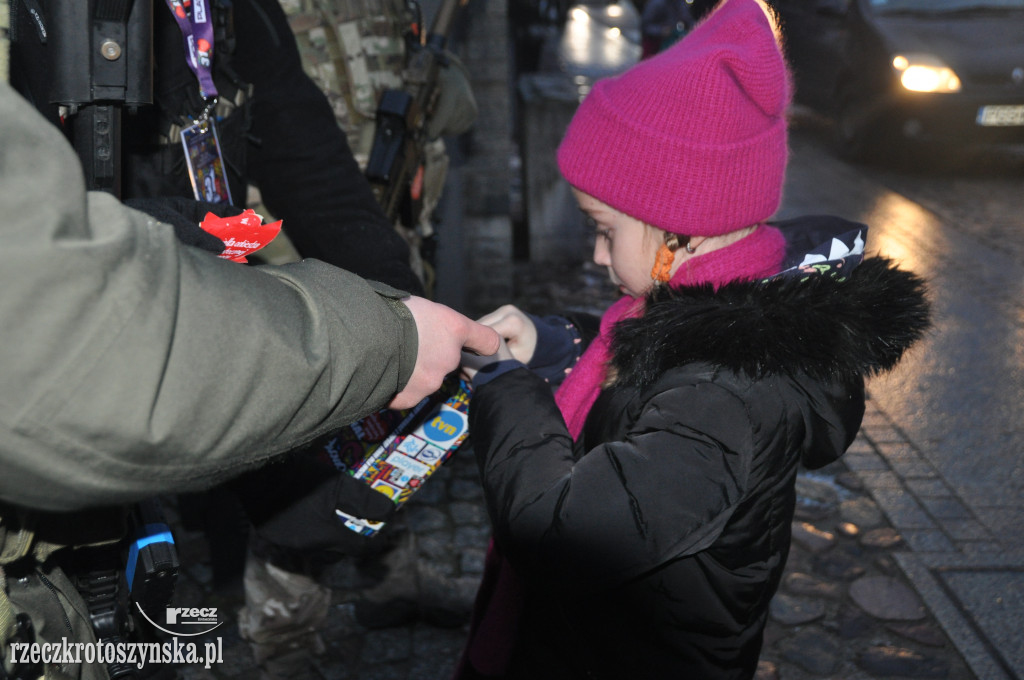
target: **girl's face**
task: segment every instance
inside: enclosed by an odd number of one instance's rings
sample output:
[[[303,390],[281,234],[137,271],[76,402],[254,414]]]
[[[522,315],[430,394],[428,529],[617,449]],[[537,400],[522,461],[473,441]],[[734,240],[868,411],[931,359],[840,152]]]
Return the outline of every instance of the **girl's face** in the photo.
[[[649,226],[637,219],[620,212],[591,196],[573,188],[573,193],[580,207],[596,231],[596,239],[593,257],[594,263],[608,268],[611,280],[625,294],[639,298],[648,291],[653,284],[651,273],[659,246],[663,241],[660,237],[663,232]]]

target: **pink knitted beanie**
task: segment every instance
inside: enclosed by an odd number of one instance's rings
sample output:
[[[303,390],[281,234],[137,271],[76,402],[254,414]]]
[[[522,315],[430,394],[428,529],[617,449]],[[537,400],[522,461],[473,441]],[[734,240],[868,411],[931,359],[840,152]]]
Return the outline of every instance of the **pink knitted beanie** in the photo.
[[[597,82],[572,119],[557,155],[560,171],[571,185],[620,211],[666,231],[689,235],[716,236],[767,220],[779,207],[788,152],[785,113],[791,93],[790,77],[766,15],[754,0],[726,0],[677,44],[620,75]]]

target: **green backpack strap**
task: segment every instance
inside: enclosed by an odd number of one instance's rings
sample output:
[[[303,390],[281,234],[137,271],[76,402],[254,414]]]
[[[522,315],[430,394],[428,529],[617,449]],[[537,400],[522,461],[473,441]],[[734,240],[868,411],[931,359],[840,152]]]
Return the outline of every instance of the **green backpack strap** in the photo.
[[[32,548],[35,531],[34,514],[2,503],[0,507],[0,567],[14,562],[21,559],[29,554]]]
[[[8,648],[8,642],[16,636],[16,615],[12,604],[7,595],[7,578],[2,566],[0,566],[0,656],[0,666],[5,676],[11,672],[10,663],[10,654]]]
[[[6,678],[11,677],[18,671],[18,677],[25,677],[26,668],[14,662],[11,652],[12,642],[30,642],[34,640],[34,635],[31,628],[31,620],[24,614],[18,614],[7,593],[7,574],[3,566],[0,566],[0,677]],[[31,668],[33,672],[32,677],[38,677],[38,680],[45,680],[42,665]]]

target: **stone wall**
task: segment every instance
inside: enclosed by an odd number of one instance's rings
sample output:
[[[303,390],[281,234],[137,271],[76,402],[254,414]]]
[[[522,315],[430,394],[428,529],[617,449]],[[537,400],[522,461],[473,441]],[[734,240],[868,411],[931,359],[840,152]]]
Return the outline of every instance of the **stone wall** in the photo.
[[[512,296],[512,277],[511,224],[509,214],[510,163],[513,155],[509,82],[510,56],[507,4],[490,0],[470,0],[465,8],[456,51],[467,67],[479,112],[473,130],[450,144],[452,164],[442,217],[443,230],[438,249],[438,300],[471,315],[478,315],[510,300]]]
[[[560,174],[555,157],[557,147],[578,105],[577,88],[564,72],[523,74],[517,86],[521,119],[520,145],[524,212],[522,229],[516,234],[515,253],[528,256],[531,263],[578,265],[587,255],[587,236],[582,215],[571,193],[569,185]]]

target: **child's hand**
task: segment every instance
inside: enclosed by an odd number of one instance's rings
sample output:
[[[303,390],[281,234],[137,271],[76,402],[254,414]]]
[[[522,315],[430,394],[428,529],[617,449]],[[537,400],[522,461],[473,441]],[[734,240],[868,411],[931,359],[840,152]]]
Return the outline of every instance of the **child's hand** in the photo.
[[[489,326],[498,332],[507,344],[512,357],[527,365],[535,353],[537,342],[537,330],[531,318],[513,305],[505,305],[478,319],[479,323]]]

